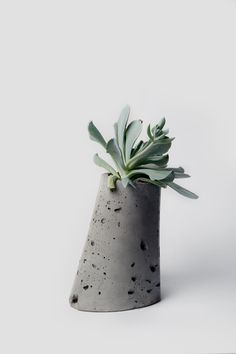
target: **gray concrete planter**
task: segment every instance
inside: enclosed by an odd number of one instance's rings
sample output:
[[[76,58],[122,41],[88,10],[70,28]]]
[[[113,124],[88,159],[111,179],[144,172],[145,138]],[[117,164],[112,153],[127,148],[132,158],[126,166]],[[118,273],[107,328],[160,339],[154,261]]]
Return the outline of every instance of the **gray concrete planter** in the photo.
[[[124,188],[120,182],[117,183],[117,189],[112,192],[107,187],[107,174],[102,174],[100,185],[87,239],[78,268],[69,302],[74,309],[88,311],[120,311],[144,307],[160,301],[160,259],[159,236],[160,194],[160,188],[151,184],[141,183],[136,183],[136,189],[130,187]]]

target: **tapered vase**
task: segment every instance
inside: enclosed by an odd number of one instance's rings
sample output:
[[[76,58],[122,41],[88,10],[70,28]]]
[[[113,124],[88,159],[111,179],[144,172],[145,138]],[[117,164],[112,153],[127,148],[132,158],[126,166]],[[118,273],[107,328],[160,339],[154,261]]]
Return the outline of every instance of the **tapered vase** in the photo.
[[[160,258],[159,235],[160,197],[160,188],[149,183],[135,182],[135,188],[131,186],[124,188],[121,182],[117,182],[116,189],[112,191],[107,186],[107,174],[102,174],[101,180],[95,205],[85,245],[79,263],[70,298],[70,305],[77,310],[101,312],[128,310],[148,306],[159,302],[161,298],[160,291]]]

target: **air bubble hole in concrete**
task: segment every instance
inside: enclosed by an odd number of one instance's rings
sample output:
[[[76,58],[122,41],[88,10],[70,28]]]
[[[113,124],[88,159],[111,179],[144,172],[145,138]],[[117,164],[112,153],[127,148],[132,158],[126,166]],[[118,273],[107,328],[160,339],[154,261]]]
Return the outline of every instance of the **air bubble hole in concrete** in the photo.
[[[156,267],[152,265],[150,267],[151,272],[155,272],[156,271]]]
[[[73,295],[71,298],[71,303],[74,304],[78,302],[78,296],[77,295]]]
[[[114,211],[117,212],[123,209],[120,207],[119,208],[115,208]]]
[[[142,251],[146,251],[148,248],[146,243],[142,240],[141,239],[140,246],[140,247]]]

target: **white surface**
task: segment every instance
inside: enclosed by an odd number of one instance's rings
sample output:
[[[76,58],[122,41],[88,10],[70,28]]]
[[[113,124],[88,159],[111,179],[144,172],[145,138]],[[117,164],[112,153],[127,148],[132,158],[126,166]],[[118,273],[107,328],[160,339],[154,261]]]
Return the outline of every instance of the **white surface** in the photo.
[[[235,137],[236,106],[235,101],[236,77],[236,0],[132,1],[128,0],[110,1],[6,1],[0,3],[1,64],[0,68],[1,126],[0,131],[1,245],[0,249],[1,293],[1,352],[5,354],[80,353],[205,353],[236,352],[236,246],[235,205],[236,196]],[[125,103],[131,104],[133,117],[142,117],[146,125],[150,121],[155,122],[165,115],[172,134],[176,138],[172,150],[172,164],[183,165],[192,176],[184,185],[200,195],[199,201],[186,200],[171,190],[163,191],[161,221],[162,303],[145,309],[115,314],[94,314],[77,312],[69,307],[68,298],[87,230],[101,172],[92,162],[93,153],[102,151],[97,145],[89,141],[87,134],[87,122],[92,118],[107,138],[111,135],[113,123]]]

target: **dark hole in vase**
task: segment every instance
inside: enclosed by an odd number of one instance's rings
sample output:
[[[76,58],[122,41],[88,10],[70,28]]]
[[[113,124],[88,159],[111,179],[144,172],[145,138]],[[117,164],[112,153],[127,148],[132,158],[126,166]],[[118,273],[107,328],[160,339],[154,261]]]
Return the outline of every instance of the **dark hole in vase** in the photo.
[[[94,241],[91,241],[91,246],[94,246],[95,242],[94,244]]]
[[[147,289],[147,293],[151,293],[152,289]]]
[[[128,293],[130,295],[134,294],[134,291],[133,290],[129,290]]]
[[[82,288],[85,290],[86,290],[90,287],[87,285]]]
[[[74,304],[78,302],[78,296],[77,295],[73,295],[71,298],[71,303]]]
[[[131,267],[134,267],[135,266],[135,262],[134,261],[131,265]]]
[[[119,208],[115,208],[114,211],[117,212],[121,210],[122,208],[120,206]]]
[[[151,272],[155,272],[156,271],[156,267],[152,265],[150,267]]]
[[[146,251],[147,249],[148,248],[146,243],[142,240],[141,239],[140,246],[140,247],[142,251]]]
[[[136,281],[136,277],[134,275],[132,278],[131,276],[131,279],[134,283]]]

